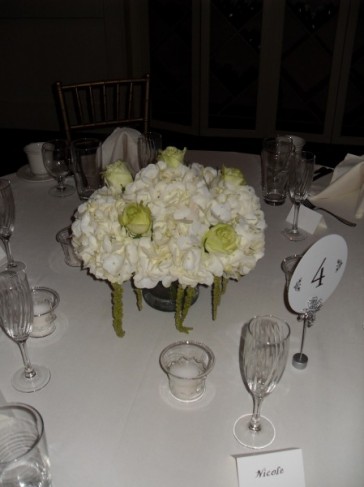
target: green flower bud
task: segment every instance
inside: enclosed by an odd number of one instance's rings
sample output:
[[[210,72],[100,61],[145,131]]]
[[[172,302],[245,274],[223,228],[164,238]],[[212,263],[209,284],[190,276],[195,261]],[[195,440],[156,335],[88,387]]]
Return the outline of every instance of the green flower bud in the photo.
[[[232,226],[228,224],[217,224],[209,229],[206,233],[204,237],[204,246],[206,251],[210,253],[219,253],[230,254],[235,251],[238,247],[239,240],[236,232]]]
[[[116,161],[116,162],[109,164],[103,174],[104,180],[108,187],[116,190],[120,190],[120,191],[130,183],[134,181],[131,174],[127,167],[126,163],[120,160]]]
[[[118,217],[120,225],[125,226],[131,236],[135,237],[139,237],[144,236],[149,234],[152,226],[152,217],[150,209],[142,204],[134,203],[129,203],[124,209],[123,213]]]
[[[167,148],[162,151],[159,157],[159,159],[164,161],[167,165],[168,167],[175,168],[179,166],[177,165],[183,164],[184,160],[184,158],[187,148],[180,150],[172,146],[168,146]]]
[[[222,176],[225,181],[233,183],[237,185],[245,185],[246,183],[244,176],[240,170],[241,169],[235,168],[227,168],[223,166],[222,171]]]

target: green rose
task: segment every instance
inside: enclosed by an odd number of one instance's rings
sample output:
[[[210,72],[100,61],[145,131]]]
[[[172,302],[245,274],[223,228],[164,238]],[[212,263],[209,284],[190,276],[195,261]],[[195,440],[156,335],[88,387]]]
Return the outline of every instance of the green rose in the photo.
[[[164,161],[166,163],[168,167],[175,168],[177,167],[184,162],[184,156],[186,152],[187,148],[185,148],[182,150],[176,149],[178,148],[171,146],[167,146],[161,153],[159,157],[159,159]]]
[[[120,160],[116,161],[116,162],[109,164],[103,174],[104,180],[108,187],[118,190],[123,190],[121,189],[125,187],[130,183],[134,181],[131,174],[127,167],[126,163]]]
[[[148,235],[151,229],[152,223],[152,217],[150,209],[142,204],[134,203],[129,203],[124,209],[123,213],[119,217],[119,223],[126,228],[131,236],[135,237],[139,237],[143,236]]]
[[[245,179],[240,169],[234,168],[227,168],[223,166],[222,171],[222,176],[225,181],[233,183],[237,185],[245,185],[246,183]]]
[[[230,254],[238,248],[238,244],[239,240],[237,234],[232,226],[228,224],[217,224],[208,230],[204,237],[204,246],[207,252],[212,253],[219,253]]]

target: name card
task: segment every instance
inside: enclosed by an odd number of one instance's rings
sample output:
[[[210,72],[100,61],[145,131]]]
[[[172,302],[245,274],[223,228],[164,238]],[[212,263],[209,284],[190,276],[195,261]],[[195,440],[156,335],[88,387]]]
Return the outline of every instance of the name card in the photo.
[[[318,227],[323,228],[327,228],[326,222],[321,214],[313,210],[312,210],[301,204],[299,212],[298,223],[298,227],[304,231],[310,234],[314,234],[314,233]],[[289,224],[293,224],[293,218],[294,208],[293,205],[286,219]]]
[[[305,481],[304,474],[302,450],[298,449],[285,450],[263,453],[243,455],[233,455],[236,459],[240,487],[256,487],[260,486],[269,487],[305,487]]]

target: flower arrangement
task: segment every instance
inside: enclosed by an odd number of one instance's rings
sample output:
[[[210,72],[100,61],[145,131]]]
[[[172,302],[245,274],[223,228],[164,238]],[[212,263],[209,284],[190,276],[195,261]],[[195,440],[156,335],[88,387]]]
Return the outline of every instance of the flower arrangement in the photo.
[[[123,307],[122,302],[123,283],[130,280],[136,293],[138,308],[142,306],[142,289],[151,289],[161,282],[165,288],[177,283],[175,323],[177,330],[188,333],[190,329],[184,325],[194,288],[198,285],[212,286],[212,318],[216,318],[217,307],[229,279],[237,280],[251,271],[264,253],[264,230],[266,226],[259,200],[251,186],[247,185],[240,170],[224,167],[220,170],[194,163],[187,167],[183,162],[185,151],[168,146],[160,155],[158,162],[143,169],[132,179],[125,163],[118,161],[109,165],[104,174],[105,186],[94,193],[88,201],[79,206],[72,227],[74,249],[86,268],[97,278],[110,281],[113,291],[113,325],[118,336],[124,336],[122,324]]]

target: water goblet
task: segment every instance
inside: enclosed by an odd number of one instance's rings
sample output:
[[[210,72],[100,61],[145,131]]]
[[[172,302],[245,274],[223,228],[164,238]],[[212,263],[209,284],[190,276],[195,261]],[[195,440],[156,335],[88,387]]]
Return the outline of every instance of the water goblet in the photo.
[[[12,384],[15,389],[21,392],[34,392],[44,387],[50,381],[50,371],[45,367],[37,365],[32,365],[29,359],[26,346],[26,342],[30,334],[33,320],[33,303],[30,289],[26,274],[24,271],[15,272],[9,271],[0,272],[0,320],[2,329],[19,347],[23,359],[24,367],[16,372],[12,379]]]
[[[304,151],[292,154],[289,169],[288,185],[289,189],[290,197],[294,205],[294,213],[292,225],[290,228],[286,228],[282,233],[291,241],[300,241],[306,238],[307,234],[298,228],[298,219],[301,202],[306,199],[312,182],[315,162],[315,155],[311,152]]]
[[[70,166],[71,160],[69,143],[65,140],[60,139],[56,139],[43,143],[42,150],[43,162],[45,167],[49,174],[57,180],[57,185],[49,190],[49,194],[58,197],[65,197],[71,195],[75,192],[75,188],[71,185],[65,183],[65,179],[70,173]]]
[[[10,269],[16,272],[20,270],[24,270],[26,266],[24,263],[18,261],[14,261],[10,246],[10,238],[13,234],[15,222],[15,206],[13,194],[10,181],[5,179],[0,179],[0,238],[3,242],[7,257],[6,269]]]
[[[283,374],[287,360],[289,344],[290,328],[288,324],[282,320],[271,315],[254,317],[248,325],[242,352],[242,369],[244,381],[253,398],[253,414],[242,415],[234,424],[234,436],[242,445],[255,449],[261,449],[271,444],[275,437],[275,429],[270,420],[260,414],[263,399],[275,389]]]

